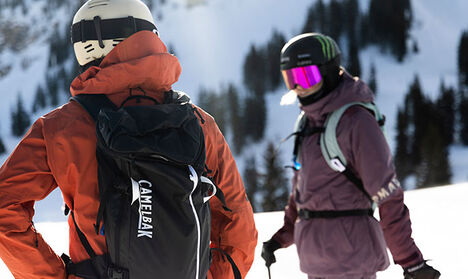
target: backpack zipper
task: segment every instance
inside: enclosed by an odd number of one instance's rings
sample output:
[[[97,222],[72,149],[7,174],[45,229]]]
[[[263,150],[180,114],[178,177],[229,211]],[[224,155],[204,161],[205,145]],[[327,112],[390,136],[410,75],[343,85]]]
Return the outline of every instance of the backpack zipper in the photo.
[[[201,227],[200,223],[199,218],[194,205],[192,196],[198,184],[198,176],[195,170],[192,166],[188,165],[191,175],[190,173],[189,179],[193,181],[194,186],[189,196],[190,205],[191,205],[194,215],[197,227],[197,245],[196,266],[196,274],[195,279],[199,279],[200,259],[200,250],[201,242],[200,244]]]

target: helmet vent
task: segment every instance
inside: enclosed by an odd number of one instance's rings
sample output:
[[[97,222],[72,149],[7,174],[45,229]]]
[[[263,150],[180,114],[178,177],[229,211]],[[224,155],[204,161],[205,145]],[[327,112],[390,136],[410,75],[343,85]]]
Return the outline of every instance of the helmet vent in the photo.
[[[114,47],[124,40],[125,39],[114,39],[113,41],[113,45]]]
[[[109,1],[107,0],[99,0],[95,1],[90,1],[90,4],[89,2],[88,7],[89,9],[94,8],[100,6],[105,6],[109,4]]]
[[[92,52],[94,49],[95,48],[91,48],[87,50],[86,49],[87,53],[88,53]]]
[[[92,45],[93,44],[89,44],[83,48],[87,49],[90,48]]]

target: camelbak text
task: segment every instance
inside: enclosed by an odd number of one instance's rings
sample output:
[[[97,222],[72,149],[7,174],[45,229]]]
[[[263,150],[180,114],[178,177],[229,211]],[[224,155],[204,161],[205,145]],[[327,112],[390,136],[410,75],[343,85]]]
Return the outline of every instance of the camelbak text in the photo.
[[[143,180],[138,181],[139,191],[139,217],[138,230],[137,237],[145,237],[152,238],[153,229],[152,216],[152,185],[150,181]]]

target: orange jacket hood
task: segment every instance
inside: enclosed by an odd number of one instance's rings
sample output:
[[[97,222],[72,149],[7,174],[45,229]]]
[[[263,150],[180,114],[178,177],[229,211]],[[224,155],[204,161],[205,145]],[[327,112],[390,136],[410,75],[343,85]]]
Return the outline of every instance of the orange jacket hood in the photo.
[[[149,31],[142,31],[134,34],[120,43],[104,58],[99,67],[93,66],[88,69],[73,80],[70,89],[72,96],[80,94],[110,94],[120,93],[130,88],[141,88],[146,91],[155,92],[162,92],[170,90],[172,85],[178,80],[181,72],[181,67],[177,58],[171,54],[167,53],[167,48],[157,35]]]

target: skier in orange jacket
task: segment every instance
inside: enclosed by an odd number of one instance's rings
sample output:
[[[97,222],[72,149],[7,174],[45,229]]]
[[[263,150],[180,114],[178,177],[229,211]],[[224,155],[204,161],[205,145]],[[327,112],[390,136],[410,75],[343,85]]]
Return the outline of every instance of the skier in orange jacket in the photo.
[[[42,200],[58,186],[61,190],[66,205],[73,210],[77,221],[96,254],[104,254],[106,250],[105,237],[96,234],[93,226],[99,206],[95,127],[94,121],[78,103],[71,101],[41,117],[34,123],[0,170],[0,256],[15,277],[28,279],[35,278],[48,279],[79,278],[67,275],[64,263],[35,229],[32,222],[35,201]],[[74,42],[75,55],[84,72],[75,78],[71,85],[71,95],[105,93],[110,100],[117,105],[127,98],[132,88],[141,88],[150,96],[162,102],[163,95],[179,78],[181,67],[176,57],[168,53],[166,47],[157,35],[158,31],[136,26],[136,31],[123,38],[100,38]],[[219,200],[212,198],[211,246],[222,249],[232,257],[244,278],[253,262],[257,236],[251,205],[246,198],[245,189],[228,145],[212,117],[194,105],[205,121],[201,126],[204,132],[206,149],[206,166],[211,170],[215,184],[224,192],[226,203],[232,212],[224,210]],[[84,4],[75,16],[73,23],[98,17],[102,20],[116,18],[132,17],[154,24],[150,10],[139,0],[108,0],[106,5],[98,5],[100,1],[90,0]],[[208,278],[234,278],[231,264],[219,253],[214,252]],[[72,221],[69,217],[69,253],[73,262],[81,262],[89,257],[81,243]],[[118,29],[118,24],[110,27]]]

